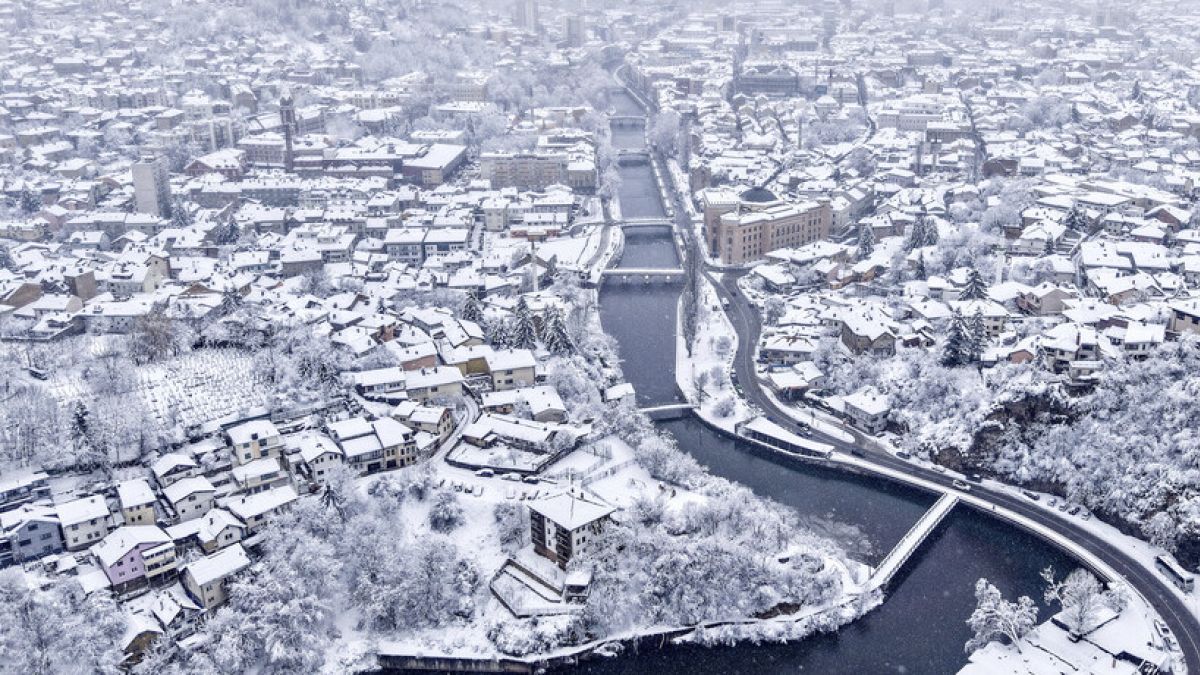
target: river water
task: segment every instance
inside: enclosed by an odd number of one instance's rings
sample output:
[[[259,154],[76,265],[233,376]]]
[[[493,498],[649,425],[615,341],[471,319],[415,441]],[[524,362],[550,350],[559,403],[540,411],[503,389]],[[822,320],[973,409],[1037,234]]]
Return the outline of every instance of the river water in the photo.
[[[1008,596],[1028,595],[1041,604],[1040,570],[1051,564],[1061,572],[1075,567],[1065,554],[1029,534],[960,506],[921,548],[894,582],[884,605],[834,634],[816,636],[794,644],[709,648],[675,645],[582,664],[578,671],[605,674],[628,673],[905,673],[920,675],[957,672],[967,661],[962,646],[971,636],[965,621],[974,608],[973,586],[985,576]],[[934,501],[933,497],[899,484],[795,463],[720,436],[692,418],[661,424],[684,449],[717,475],[742,483],[758,494],[795,508],[815,529],[845,541],[856,556],[868,563],[876,563]],[[601,317],[605,330],[617,339],[626,377],[637,390],[640,404],[657,404],[677,400],[674,382],[675,315],[679,286],[606,285],[601,292]],[[679,264],[668,230],[629,232],[620,267],[674,267]],[[621,205],[625,217],[650,217],[664,215],[650,168],[622,166]],[[642,132],[622,130],[613,138],[618,147],[642,147]],[[615,103],[620,114],[641,114],[635,103],[622,94]],[[865,549],[856,543],[865,538],[869,544]],[[1049,617],[1044,607],[1039,618]]]

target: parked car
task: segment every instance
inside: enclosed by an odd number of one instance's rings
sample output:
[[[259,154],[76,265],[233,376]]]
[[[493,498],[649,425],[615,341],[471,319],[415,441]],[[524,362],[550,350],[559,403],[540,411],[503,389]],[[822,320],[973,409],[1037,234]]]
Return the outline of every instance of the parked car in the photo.
[[[978,473],[972,473],[966,476],[968,480],[975,483],[982,483],[982,476]]]
[[[1038,494],[1024,488],[1021,492],[1024,496],[1034,501],[1039,501],[1040,497]]]
[[[897,457],[904,460],[911,460],[912,456],[910,452],[904,451],[900,451],[896,453]]]

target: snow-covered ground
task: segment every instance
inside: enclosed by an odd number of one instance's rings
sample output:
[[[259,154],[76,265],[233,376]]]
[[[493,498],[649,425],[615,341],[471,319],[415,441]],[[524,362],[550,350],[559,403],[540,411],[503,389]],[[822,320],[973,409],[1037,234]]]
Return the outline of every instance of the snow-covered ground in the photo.
[[[147,420],[157,432],[164,433],[200,426],[237,413],[241,414],[268,403],[269,389],[252,377],[251,356],[242,351],[230,349],[200,349],[164,362],[135,368],[130,379],[132,403],[147,411]],[[77,371],[68,371],[49,381],[49,389],[52,395],[66,406],[76,400],[88,400],[89,394]]]
[[[677,338],[675,375],[677,384],[692,404],[698,404],[697,413],[709,423],[731,432],[738,422],[754,417],[755,413],[745,399],[737,394],[730,379],[738,346],[738,335],[722,306],[722,301],[707,277],[701,277],[698,302],[700,317],[697,322],[697,331],[690,355],[680,327],[682,317],[677,319]]]
[[[1096,675],[1133,675],[1139,672],[1134,664],[1114,656],[1123,652],[1143,658],[1169,663],[1174,660],[1172,650],[1167,647],[1162,636],[1154,629],[1155,613],[1139,600],[1135,600],[1119,614],[1078,641],[1071,640],[1066,630],[1047,619],[1022,640],[1020,650],[1015,646],[993,642],[971,655],[969,664],[959,671],[961,675],[1059,675],[1063,673],[1086,673]],[[1176,664],[1174,672],[1181,672]]]

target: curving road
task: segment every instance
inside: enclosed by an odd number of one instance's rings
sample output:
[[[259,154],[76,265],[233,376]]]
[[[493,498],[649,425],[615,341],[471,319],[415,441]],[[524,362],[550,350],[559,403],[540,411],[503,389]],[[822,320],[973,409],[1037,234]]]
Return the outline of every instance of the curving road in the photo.
[[[1169,626],[1181,648],[1189,673],[1200,673],[1200,623],[1167,580],[1110,543],[1076,524],[1021,497],[976,484],[971,486],[971,494],[1029,519],[1076,543],[1103,561],[1118,573],[1150,603]],[[747,400],[770,414],[775,422],[792,431],[798,431],[802,425],[796,423],[765,394],[756,375],[754,356],[762,329],[758,312],[737,289],[736,282],[746,271],[727,273],[722,281],[705,272],[721,298],[730,302],[730,316],[739,338],[734,368]],[[953,477],[901,459],[862,441],[862,435],[853,431],[856,442],[852,445],[824,435],[814,429],[809,432],[815,440],[831,444],[844,451],[852,450],[864,462],[926,480],[952,490]]]

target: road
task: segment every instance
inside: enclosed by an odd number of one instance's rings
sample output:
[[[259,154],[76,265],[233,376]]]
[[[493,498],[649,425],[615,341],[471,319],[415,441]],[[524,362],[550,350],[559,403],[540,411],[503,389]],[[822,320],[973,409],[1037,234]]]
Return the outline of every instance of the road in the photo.
[[[1189,673],[1200,673],[1200,623],[1167,580],[1123,551],[1114,548],[1110,543],[1073,522],[1009,492],[990,489],[981,485],[972,485],[971,494],[1025,517],[1078,544],[1103,561],[1119,574],[1150,603],[1174,633],[1183,653]],[[772,416],[777,423],[794,432],[800,427],[766,395],[756,375],[754,357],[761,330],[758,312],[736,288],[736,281],[745,271],[727,273],[722,281],[706,272],[722,299],[730,302],[729,314],[739,338],[734,368],[747,400]],[[846,451],[855,450],[862,461],[926,480],[951,489],[953,477],[901,459],[864,441],[862,435],[854,431],[855,444],[847,444],[811,429],[811,437]]]

